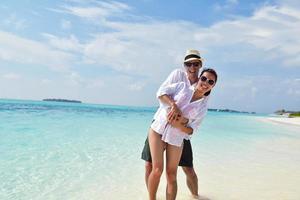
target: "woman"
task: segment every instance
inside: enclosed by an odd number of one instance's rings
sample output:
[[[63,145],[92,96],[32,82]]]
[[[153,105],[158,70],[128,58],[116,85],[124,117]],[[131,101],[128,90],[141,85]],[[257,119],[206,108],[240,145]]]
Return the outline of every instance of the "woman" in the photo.
[[[217,80],[217,73],[212,69],[205,69],[201,72],[199,81],[195,87],[189,86],[182,82],[169,85],[160,90],[157,95],[160,101],[163,102],[167,99],[169,101],[173,101],[174,106],[183,113],[176,119],[169,118],[173,115],[168,113],[168,108],[161,104],[164,108],[158,115],[156,119],[152,124],[148,134],[153,168],[149,176],[148,183],[149,200],[156,200],[156,194],[163,168],[163,153],[166,148],[166,155],[167,187],[167,199],[175,199],[177,191],[177,169],[182,150],[183,139],[190,139],[190,135],[195,131],[200,124],[207,111],[208,96],[212,88],[214,87]]]

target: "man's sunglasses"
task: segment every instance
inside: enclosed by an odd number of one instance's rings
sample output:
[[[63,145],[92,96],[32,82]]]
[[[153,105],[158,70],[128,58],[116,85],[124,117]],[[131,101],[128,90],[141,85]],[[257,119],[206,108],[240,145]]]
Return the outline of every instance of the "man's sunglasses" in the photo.
[[[187,67],[192,67],[192,66],[196,67],[200,66],[200,62],[186,62],[185,65]]]
[[[214,85],[215,81],[207,78],[208,77],[202,76],[201,75],[200,79],[202,82],[206,82],[210,85]]]

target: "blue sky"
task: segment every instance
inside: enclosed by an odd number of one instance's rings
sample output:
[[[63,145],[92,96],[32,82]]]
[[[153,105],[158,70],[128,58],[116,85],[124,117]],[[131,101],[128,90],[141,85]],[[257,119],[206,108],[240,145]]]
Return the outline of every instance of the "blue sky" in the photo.
[[[114,1],[79,0],[51,1],[7,1],[1,3],[0,12],[0,98],[30,99],[39,100],[45,98],[59,98],[76,99],[91,103],[144,106],[156,106],[155,93],[160,84],[174,68],[181,67],[185,51],[191,48],[199,49],[205,60],[204,66],[216,68],[219,75],[219,81],[212,95],[210,108],[223,108],[270,113],[279,109],[300,110],[300,23],[300,3],[295,0],[253,1],[226,0],[222,1],[207,0],[199,1],[144,0]]]

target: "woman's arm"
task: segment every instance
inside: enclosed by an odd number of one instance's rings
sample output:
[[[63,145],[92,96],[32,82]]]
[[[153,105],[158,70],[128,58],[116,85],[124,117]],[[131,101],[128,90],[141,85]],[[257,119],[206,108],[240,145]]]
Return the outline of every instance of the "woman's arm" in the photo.
[[[171,123],[169,120],[169,124],[174,127],[179,129],[183,132],[189,135],[192,135],[193,133],[193,128],[187,126],[188,122],[188,119],[181,116],[179,119],[175,120],[174,119]]]

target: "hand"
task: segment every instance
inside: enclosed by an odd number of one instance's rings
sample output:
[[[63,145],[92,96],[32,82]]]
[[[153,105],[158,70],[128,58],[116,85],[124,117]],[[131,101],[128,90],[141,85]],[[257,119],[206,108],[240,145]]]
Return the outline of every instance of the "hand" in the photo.
[[[178,129],[185,127],[187,125],[188,121],[188,119],[184,118],[186,117],[180,116],[176,118],[176,119],[169,122],[170,125],[176,128],[180,128]]]
[[[181,118],[176,118],[178,119],[169,121],[169,123],[172,127],[180,129],[180,127],[184,126],[183,125],[179,119]]]
[[[170,123],[174,121],[175,120],[179,119],[182,115],[181,111],[180,110],[177,106],[176,103],[173,103],[169,112],[167,116],[168,122]]]
[[[175,120],[173,120],[170,122],[169,123],[171,126],[180,130],[184,133],[189,135],[193,134],[193,130],[192,128],[188,126],[189,121],[190,120],[182,116],[179,117]]]

